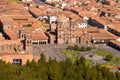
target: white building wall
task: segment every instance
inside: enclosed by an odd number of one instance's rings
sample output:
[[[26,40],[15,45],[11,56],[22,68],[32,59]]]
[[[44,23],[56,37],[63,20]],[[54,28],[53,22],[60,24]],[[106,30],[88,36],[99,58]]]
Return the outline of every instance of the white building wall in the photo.
[[[79,23],[78,26],[78,28],[86,28],[87,27],[87,23]]]
[[[47,21],[48,17],[49,16],[40,16],[36,19],[41,19],[39,20],[46,19]]]
[[[49,16],[49,21],[50,25],[52,22],[56,22],[57,20],[57,16]]]
[[[29,2],[33,0],[31,0],[22,0],[22,2]]]
[[[46,2],[50,2],[50,3],[55,1],[59,2],[63,0],[46,0]]]

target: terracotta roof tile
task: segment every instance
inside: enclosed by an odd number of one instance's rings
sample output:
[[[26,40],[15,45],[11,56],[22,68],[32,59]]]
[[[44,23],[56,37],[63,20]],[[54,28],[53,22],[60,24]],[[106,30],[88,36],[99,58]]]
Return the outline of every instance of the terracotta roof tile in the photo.
[[[36,31],[30,34],[32,34],[32,39],[35,40],[48,40],[48,38],[45,34],[44,31]]]
[[[120,41],[114,40],[109,41],[118,46],[120,46]]]
[[[39,16],[47,16],[47,13],[43,11],[39,8],[33,7],[29,7],[29,11],[33,13],[34,15]]]

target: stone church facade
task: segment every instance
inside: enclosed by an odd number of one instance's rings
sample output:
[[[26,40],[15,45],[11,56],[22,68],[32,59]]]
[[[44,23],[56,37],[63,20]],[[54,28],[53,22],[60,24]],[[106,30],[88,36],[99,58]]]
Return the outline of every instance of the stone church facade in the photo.
[[[55,26],[55,23],[51,24],[51,32],[54,32],[56,35],[56,43],[59,44],[87,44],[85,43],[90,44],[91,40],[91,38],[88,34],[87,36],[87,32],[86,34],[80,33],[81,34],[76,34],[79,33],[78,26],[77,27],[77,22],[76,22],[73,20],[68,20],[64,15],[60,15],[62,16],[59,16],[57,22]],[[84,41],[85,40],[87,41]]]
[[[66,21],[68,22],[58,22],[58,24],[57,28],[58,26],[57,31],[57,37],[58,41],[57,39],[58,43],[59,44],[64,44],[64,43],[68,44],[72,44],[76,43],[76,34],[75,36],[76,27],[75,23],[71,21]]]

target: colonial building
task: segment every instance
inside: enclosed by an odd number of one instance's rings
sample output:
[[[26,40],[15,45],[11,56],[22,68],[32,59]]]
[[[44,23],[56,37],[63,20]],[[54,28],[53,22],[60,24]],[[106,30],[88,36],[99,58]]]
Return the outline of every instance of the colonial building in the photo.
[[[38,24],[40,25],[36,25],[41,22],[36,22],[38,23],[31,24],[31,26],[29,27],[27,26],[20,29],[18,34],[19,36],[19,38],[24,38],[24,47],[27,53],[31,53],[32,51],[32,45],[43,45],[48,44],[48,38],[45,31],[44,32],[44,27],[43,29],[42,25]]]
[[[0,53],[0,59],[6,62],[7,63],[11,63],[15,65],[24,65],[28,62],[26,61],[32,61],[33,60],[37,62],[39,59],[39,57],[35,56],[34,56],[31,54],[25,53],[25,54],[11,53]]]
[[[23,51],[24,51],[23,45],[23,41],[22,43],[23,39],[20,39],[16,40],[4,40],[2,41],[1,39],[0,44],[0,52],[6,53],[5,52],[9,53],[13,53],[18,52],[19,53]]]
[[[53,22],[57,22],[57,15],[53,14],[49,14],[48,19],[49,23],[51,24]]]
[[[39,8],[33,7],[29,7],[29,11],[33,16],[34,17],[40,20],[48,20],[48,18],[47,13],[43,11]]]
[[[118,37],[105,30],[100,28],[100,29],[96,27],[80,28],[78,27],[76,22],[73,20],[67,20],[69,19],[64,16],[65,15],[60,15],[62,16],[59,16],[56,25],[54,22],[51,26],[51,32],[52,32],[50,35],[50,39],[54,40],[56,39],[56,43],[59,44],[82,44],[86,45],[93,44],[105,44],[109,42],[111,40],[116,40]],[[56,35],[51,36],[52,33],[56,34]],[[53,36],[55,36],[54,39],[53,38]],[[52,41],[51,43],[53,43]]]
[[[0,17],[0,19],[1,21],[0,23],[2,28],[3,27],[2,29],[6,30],[6,29],[9,29],[10,30],[10,29],[13,29],[13,21],[12,18],[10,16],[4,15]],[[4,26],[4,27],[3,27]]]
[[[59,16],[58,18],[57,31],[57,40],[58,44],[62,44],[67,43],[67,44],[71,43],[72,44],[76,43],[75,37],[76,37],[74,33],[75,33],[77,25],[76,27],[76,25],[74,21],[68,21],[67,18],[62,15],[63,16]]]

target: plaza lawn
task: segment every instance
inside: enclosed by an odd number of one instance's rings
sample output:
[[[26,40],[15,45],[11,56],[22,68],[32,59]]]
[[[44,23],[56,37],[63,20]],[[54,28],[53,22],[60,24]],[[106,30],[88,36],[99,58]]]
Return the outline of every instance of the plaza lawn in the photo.
[[[79,55],[78,51],[68,50],[62,50],[61,52],[65,55],[66,55],[67,58],[75,58],[79,56]]]
[[[77,57],[79,57],[79,55],[80,55],[78,51],[70,50],[62,50],[61,52],[74,63]]]
[[[113,55],[105,50],[101,49],[102,50],[97,50],[93,53],[100,56],[105,56],[110,55],[114,56]]]
[[[112,59],[109,63],[105,64],[100,64],[101,67],[110,66],[115,66],[120,65],[120,58],[115,58],[117,59]]]
[[[106,57],[106,59],[104,60],[108,61],[109,61],[109,62],[105,64],[101,64],[101,66],[111,66],[120,65],[120,58],[115,57],[115,56],[108,52],[102,49],[101,50],[97,50],[93,53],[97,55]]]
[[[113,58],[110,62],[111,65],[120,65],[120,58],[113,57]]]
[[[112,66],[116,66],[120,65],[120,61],[116,61],[114,62],[113,60],[112,62],[105,64],[100,64],[101,67]]]
[[[120,58],[114,57],[113,56],[112,60],[108,61],[110,62],[106,64],[101,64],[102,68],[104,66],[115,66],[120,65]]]
[[[79,56],[80,55],[78,51],[70,50],[62,50],[61,52],[65,55],[66,55],[67,58],[71,58],[69,59],[74,63]],[[89,60],[85,60],[85,65],[88,66],[92,65],[93,63],[93,62]]]

